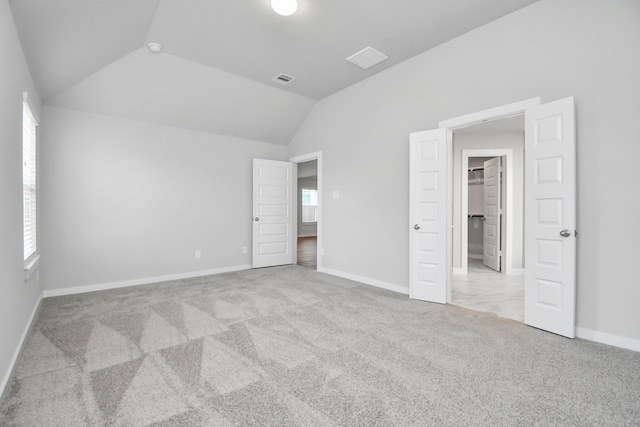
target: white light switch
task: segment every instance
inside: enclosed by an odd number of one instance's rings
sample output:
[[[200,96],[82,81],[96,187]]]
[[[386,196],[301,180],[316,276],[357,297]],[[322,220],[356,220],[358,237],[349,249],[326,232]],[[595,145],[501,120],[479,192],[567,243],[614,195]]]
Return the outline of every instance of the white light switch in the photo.
[[[195,253],[195,257],[196,259],[200,259],[201,257],[201,252],[200,250],[196,250]]]
[[[338,199],[339,197],[339,192],[338,190],[334,190],[332,193],[332,197],[335,199]]]

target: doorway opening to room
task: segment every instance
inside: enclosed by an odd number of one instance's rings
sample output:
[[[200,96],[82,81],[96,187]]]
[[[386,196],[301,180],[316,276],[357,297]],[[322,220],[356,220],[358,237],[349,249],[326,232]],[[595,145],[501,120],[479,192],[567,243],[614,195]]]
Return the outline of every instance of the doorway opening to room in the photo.
[[[462,245],[460,232],[456,230],[452,210],[454,189],[451,171],[462,163],[453,161],[453,133],[464,128],[524,114],[524,185],[522,218],[525,238],[521,247],[524,271],[524,324],[571,338],[575,337],[576,282],[576,167],[575,106],[573,96],[543,104],[536,98],[473,113],[439,122],[439,128],[411,133],[409,140],[410,167],[409,296],[413,299],[446,304],[452,302],[452,284],[453,268],[462,268],[462,262],[469,259],[459,254],[458,265],[453,264],[453,244]],[[507,257],[503,261],[507,272],[517,266],[509,262],[509,246],[515,251],[520,247],[513,242],[514,233],[508,233],[518,215],[507,212],[506,226],[507,230],[506,243]],[[507,160],[507,175],[513,163]]]
[[[315,152],[308,154],[291,158],[288,160],[296,165],[296,187],[294,191],[296,195],[295,222],[294,220],[295,240],[296,246],[294,264],[321,271],[322,247],[322,152]]]
[[[524,181],[524,116],[520,114],[515,116],[491,121],[454,130],[452,138],[452,173],[453,197],[451,211],[454,227],[452,247],[451,303],[474,310],[494,313],[499,316],[524,322],[524,265],[523,252],[524,232],[523,209]]]
[[[297,260],[297,264],[308,268],[317,269],[317,239],[318,209],[317,160],[315,159],[310,161],[298,163],[297,184]]]

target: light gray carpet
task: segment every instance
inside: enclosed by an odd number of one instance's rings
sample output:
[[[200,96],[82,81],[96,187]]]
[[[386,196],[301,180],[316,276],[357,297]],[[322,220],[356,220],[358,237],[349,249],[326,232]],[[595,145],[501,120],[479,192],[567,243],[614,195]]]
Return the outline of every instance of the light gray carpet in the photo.
[[[582,340],[566,339],[488,314],[455,307],[412,301],[403,296],[296,266],[284,266],[44,300],[35,326],[29,337],[0,410],[1,426],[151,425],[158,426],[274,426],[509,425],[640,425],[640,354]]]

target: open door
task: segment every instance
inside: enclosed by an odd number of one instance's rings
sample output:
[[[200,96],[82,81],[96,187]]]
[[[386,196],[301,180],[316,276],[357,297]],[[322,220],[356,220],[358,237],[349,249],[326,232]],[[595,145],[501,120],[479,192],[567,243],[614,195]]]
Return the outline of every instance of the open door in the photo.
[[[483,249],[483,264],[489,268],[497,271],[501,271],[501,217],[502,211],[501,206],[501,157],[496,157],[484,162],[484,214]]]
[[[253,204],[252,261],[252,267],[256,268],[289,264],[293,263],[293,164],[288,162],[257,159],[253,159]]]
[[[575,337],[575,299],[576,283],[575,279],[576,243],[575,237],[576,219],[575,134],[574,101],[572,97],[527,109],[525,116],[525,324],[571,338]]]
[[[447,233],[446,220],[447,214],[446,139],[447,129],[437,129],[432,131],[415,132],[410,135],[410,277],[409,298],[441,303],[446,303],[447,291]]]

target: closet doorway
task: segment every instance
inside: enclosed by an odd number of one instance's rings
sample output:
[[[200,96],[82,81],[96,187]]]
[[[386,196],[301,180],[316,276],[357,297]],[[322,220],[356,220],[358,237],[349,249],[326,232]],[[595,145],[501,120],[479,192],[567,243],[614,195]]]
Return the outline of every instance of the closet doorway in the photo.
[[[524,322],[523,213],[523,193],[524,119],[523,114],[454,130],[453,135],[453,166],[452,174],[453,192],[452,217],[454,222],[451,287],[451,303],[474,310],[494,313],[500,316]]]

